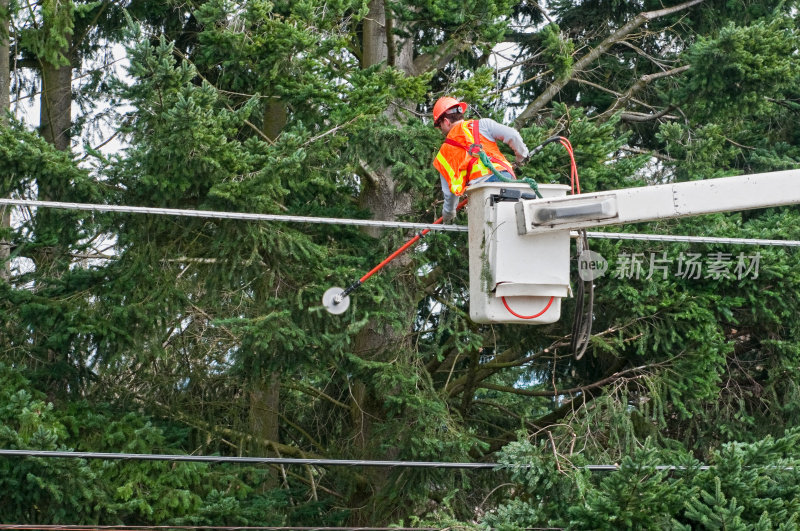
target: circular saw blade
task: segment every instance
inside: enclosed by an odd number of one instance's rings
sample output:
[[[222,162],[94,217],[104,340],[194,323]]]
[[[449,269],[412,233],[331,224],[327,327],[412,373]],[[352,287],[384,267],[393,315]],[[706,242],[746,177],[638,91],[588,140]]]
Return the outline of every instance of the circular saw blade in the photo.
[[[345,296],[340,302],[336,303],[336,297],[341,295],[344,291],[341,287],[330,287],[324,294],[322,300],[322,304],[329,313],[336,315],[344,313],[348,309],[350,302],[349,296]]]

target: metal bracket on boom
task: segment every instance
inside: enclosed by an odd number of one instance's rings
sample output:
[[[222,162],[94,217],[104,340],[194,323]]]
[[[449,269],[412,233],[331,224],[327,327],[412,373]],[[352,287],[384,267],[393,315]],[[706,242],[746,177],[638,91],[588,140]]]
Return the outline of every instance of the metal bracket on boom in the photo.
[[[536,199],[536,195],[531,193],[524,193],[519,189],[501,188],[497,194],[492,194],[490,197],[490,206],[494,206],[496,203],[503,202],[517,202],[521,200],[525,200]]]
[[[526,208],[526,203],[518,203],[515,207],[517,216],[518,232],[522,236],[528,232],[527,227],[547,225],[552,227],[557,225],[572,224],[579,221],[610,220],[618,216],[617,200],[615,196],[598,196],[586,194],[580,196],[557,200],[535,202],[535,208]]]

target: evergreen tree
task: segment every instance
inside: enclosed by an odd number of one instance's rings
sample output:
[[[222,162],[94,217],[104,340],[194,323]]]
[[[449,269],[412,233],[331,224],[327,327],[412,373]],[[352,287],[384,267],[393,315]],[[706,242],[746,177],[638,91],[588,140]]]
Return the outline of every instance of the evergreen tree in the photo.
[[[312,468],[265,469],[93,461],[2,460],[7,521],[189,525],[334,525],[409,522],[446,526],[468,521],[499,528],[554,526],[578,528],[765,528],[795,525],[798,331],[798,276],[790,249],[592,240],[612,268],[596,285],[590,347],[580,360],[570,347],[575,305],[567,299],[561,321],[548,326],[478,325],[468,320],[466,243],[459,233],[435,233],[355,292],[348,312],[332,317],[318,303],[324,289],[357,279],[408,238],[402,231],[129,214],[91,214],[40,209],[2,233],[10,243],[10,270],[0,285],[2,439],[6,447],[110,451],[448,461],[501,460],[505,470],[470,475],[448,471]],[[439,179],[429,162],[442,139],[426,118],[437,96],[450,93],[470,102],[472,117],[514,118],[530,147],[557,133],[571,138],[585,192],[790,168],[797,165],[798,36],[793,2],[633,2],[486,2],[355,0],[284,2],[209,0],[187,4],[130,2],[125,32],[119,31],[122,14],[113,4],[41,3],[13,38],[46,67],[45,99],[62,94],[38,133],[18,123],[0,126],[0,195],[192,209],[426,222],[438,217]],[[87,120],[69,120],[66,74],[112,40],[126,43],[130,67],[108,87],[111,100],[132,109],[114,123],[126,147],[110,157],[88,149],[91,170],[67,149]],[[622,228],[637,232],[800,239],[794,206]],[[567,182],[570,164],[560,145],[547,146],[523,171],[541,183]],[[691,257],[713,259],[727,274],[675,274]],[[511,44],[511,65],[493,68],[497,46]],[[80,262],[102,240],[110,247],[102,261]],[[584,464],[620,463],[619,471],[590,473]],[[658,258],[637,274],[628,267],[634,257]],[[758,260],[758,273],[736,269]]]

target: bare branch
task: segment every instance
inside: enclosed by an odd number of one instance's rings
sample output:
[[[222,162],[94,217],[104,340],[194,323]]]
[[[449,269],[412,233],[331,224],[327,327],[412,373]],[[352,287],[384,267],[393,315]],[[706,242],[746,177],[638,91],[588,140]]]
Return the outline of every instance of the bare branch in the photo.
[[[725,140],[735,146],[744,149],[753,150],[757,149],[756,147],[744,145],[736,142],[728,137],[724,137]]]
[[[606,52],[615,44],[621,41],[627,36],[646,22],[684,10],[703,2],[705,0],[692,0],[667,8],[640,13],[604,40],[597,46],[578,60],[573,66],[572,75],[554,81],[548,88],[525,109],[515,121],[515,125],[520,129],[528,122],[552,100],[573,78],[577,76]]]
[[[663,366],[663,363],[635,367],[617,372],[607,377],[585,386],[576,387],[568,389],[556,390],[536,390],[522,389],[486,383],[480,383],[476,387],[489,389],[521,395],[527,396],[548,397],[570,395],[580,393],[584,393],[590,390],[596,389],[619,380],[633,380],[644,375],[635,373],[643,373],[647,369]]]
[[[358,115],[347,122],[338,125],[316,136],[311,138],[304,143],[301,147],[305,147],[310,144],[322,138],[335,132],[340,129],[345,127],[353,123],[363,116]]]
[[[287,388],[296,390],[303,393],[308,394],[324,399],[337,406],[349,410],[350,406],[334,398],[322,391],[312,386],[299,383],[300,382],[290,382],[282,384]]]
[[[418,56],[413,62],[414,73],[418,75],[433,70],[439,70],[449,63],[455,56],[472,46],[472,42],[459,33],[455,33],[450,39],[438,47],[435,51]]]
[[[672,162],[676,160],[669,156],[656,151],[644,149],[632,146],[624,146],[620,148],[621,150],[636,154],[648,155],[657,159]]]
[[[613,95],[618,98],[622,98],[623,94],[598,84],[585,79],[577,78],[573,80],[580,84],[584,84],[594,88]],[[630,101],[632,101],[639,105],[653,109],[656,108],[652,106],[643,101],[638,100],[632,97]]]
[[[629,42],[626,40],[620,40],[617,44],[623,45],[628,47],[632,49],[640,55],[648,59],[660,68],[665,70],[669,68],[663,64],[665,63],[674,62],[678,60],[672,60],[658,59],[646,53],[645,51]]]
[[[621,120],[631,122],[645,122],[657,120],[661,118],[665,118],[671,120],[678,120],[677,116],[667,114],[674,108],[668,106],[667,108],[658,113],[650,114],[641,113],[629,111],[621,113]]]
[[[596,117],[601,121],[607,119],[620,109],[624,107],[632,98],[635,93],[640,91],[651,82],[655,80],[679,74],[690,69],[690,64],[665,71],[652,74],[643,75],[622,95],[605,111]]]

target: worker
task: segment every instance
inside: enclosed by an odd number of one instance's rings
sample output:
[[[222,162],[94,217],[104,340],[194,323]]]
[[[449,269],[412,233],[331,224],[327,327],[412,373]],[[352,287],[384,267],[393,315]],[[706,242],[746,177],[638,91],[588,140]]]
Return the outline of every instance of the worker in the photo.
[[[504,142],[514,151],[516,164],[520,164],[528,157],[528,149],[518,131],[488,118],[476,120],[464,120],[463,116],[467,108],[467,104],[451,97],[442,97],[434,104],[433,115],[434,126],[439,129],[446,138],[432,164],[440,172],[442,189],[444,194],[443,223],[452,223],[455,217],[458,198],[470,184],[500,181],[495,172],[507,179],[516,179],[514,168],[500,151],[497,144],[497,140]],[[479,153],[482,148],[494,168],[494,172],[481,161]]]

